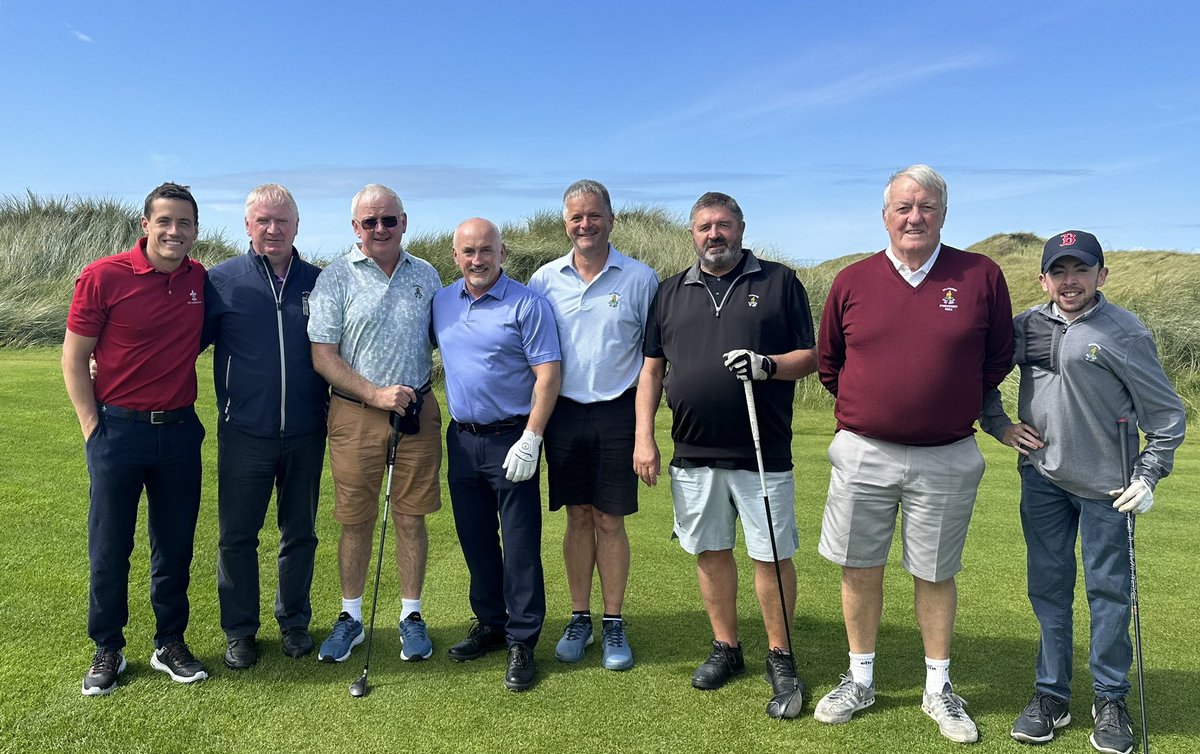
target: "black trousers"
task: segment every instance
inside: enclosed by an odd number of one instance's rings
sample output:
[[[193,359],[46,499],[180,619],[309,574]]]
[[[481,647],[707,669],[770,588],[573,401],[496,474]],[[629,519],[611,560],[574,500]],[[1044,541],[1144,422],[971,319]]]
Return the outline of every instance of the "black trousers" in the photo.
[[[325,446],[325,430],[292,437],[256,437],[222,423],[218,429],[218,513],[219,533],[217,579],[222,629],[229,639],[255,636],[260,628],[259,538],[273,491],[276,495],[276,518],[280,537],[277,560],[278,578],[274,614],[281,631],[296,627],[308,628],[311,618],[310,594],[317,543],[315,525]]]

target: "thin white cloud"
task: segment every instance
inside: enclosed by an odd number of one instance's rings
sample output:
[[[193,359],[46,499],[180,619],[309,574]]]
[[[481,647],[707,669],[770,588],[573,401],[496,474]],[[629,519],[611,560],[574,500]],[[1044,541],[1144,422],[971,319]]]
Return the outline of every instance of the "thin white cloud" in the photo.
[[[744,80],[730,81],[718,94],[698,103],[632,126],[627,133],[654,132],[669,134],[680,125],[701,122],[725,128],[735,124],[764,124],[797,115],[806,116],[816,111],[842,107],[892,91],[902,91],[926,81],[959,72],[996,65],[1002,57],[985,47],[932,60],[921,58],[888,61],[840,75],[833,74],[823,83],[809,83],[812,77],[828,67],[827,52],[810,55],[772,70],[755,70]],[[854,60],[854,54],[838,56]]]
[[[95,43],[92,37],[77,30],[68,25],[67,28],[70,34],[78,41],[89,44]]]

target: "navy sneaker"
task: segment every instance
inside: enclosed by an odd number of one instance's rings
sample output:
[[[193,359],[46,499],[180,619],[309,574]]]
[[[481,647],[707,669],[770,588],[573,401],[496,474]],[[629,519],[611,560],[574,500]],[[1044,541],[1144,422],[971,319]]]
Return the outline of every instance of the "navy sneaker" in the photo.
[[[343,611],[333,625],[331,633],[322,644],[318,653],[318,660],[324,662],[342,662],[349,658],[353,648],[364,641],[364,633],[362,623]]]
[[[426,624],[419,612],[413,612],[399,623],[399,631],[402,644],[401,659],[407,661],[415,661],[427,659],[433,654],[433,648],[432,643],[428,635]]]
[[[1029,703],[1015,722],[1010,734],[1013,739],[1027,743],[1037,744],[1046,743],[1053,739],[1055,730],[1065,727],[1070,723],[1071,719],[1068,707],[1068,702],[1052,695],[1035,692]]]
[[[1094,727],[1089,740],[1096,750],[1105,754],[1130,754],[1133,748],[1133,731],[1126,704],[1124,699],[1108,699],[1097,697],[1092,708]]]
[[[623,620],[604,620],[602,624],[603,658],[603,664],[606,669],[618,671],[631,668],[634,663],[632,651],[625,636]]]

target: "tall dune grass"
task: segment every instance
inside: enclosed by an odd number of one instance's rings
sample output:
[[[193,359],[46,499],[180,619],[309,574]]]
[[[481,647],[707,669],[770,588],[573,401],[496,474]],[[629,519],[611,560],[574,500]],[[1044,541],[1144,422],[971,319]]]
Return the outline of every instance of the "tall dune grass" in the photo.
[[[141,236],[140,209],[114,200],[83,197],[45,197],[30,194],[0,198],[0,304],[0,346],[17,347],[61,342],[74,282],[83,267],[97,258],[126,250]],[[196,245],[192,255],[208,266],[236,253],[236,247],[220,234],[204,233]]]

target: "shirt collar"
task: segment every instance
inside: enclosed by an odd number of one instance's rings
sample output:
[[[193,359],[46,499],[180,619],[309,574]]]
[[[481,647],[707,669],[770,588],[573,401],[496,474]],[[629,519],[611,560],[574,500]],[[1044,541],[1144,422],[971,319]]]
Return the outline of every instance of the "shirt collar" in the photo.
[[[457,283],[460,292],[458,296],[467,298],[468,300],[478,300],[489,296],[498,300],[503,300],[509,286],[510,279],[502,269],[500,275],[490,289],[477,299],[466,289],[465,279],[460,278]]]
[[[137,242],[135,246],[131,251],[131,264],[134,274],[140,275],[158,272],[162,274],[174,275],[191,269],[192,261],[190,255],[185,256],[179,267],[169,273],[164,273],[153,266],[149,261],[147,254],[148,237],[142,237]]]
[[[930,257],[922,266],[915,270],[910,270],[910,274],[922,273],[927,275],[939,256],[942,246],[940,242],[939,243]],[[885,252],[895,269],[899,272],[903,269],[907,269],[906,265],[899,260],[890,243]]]

